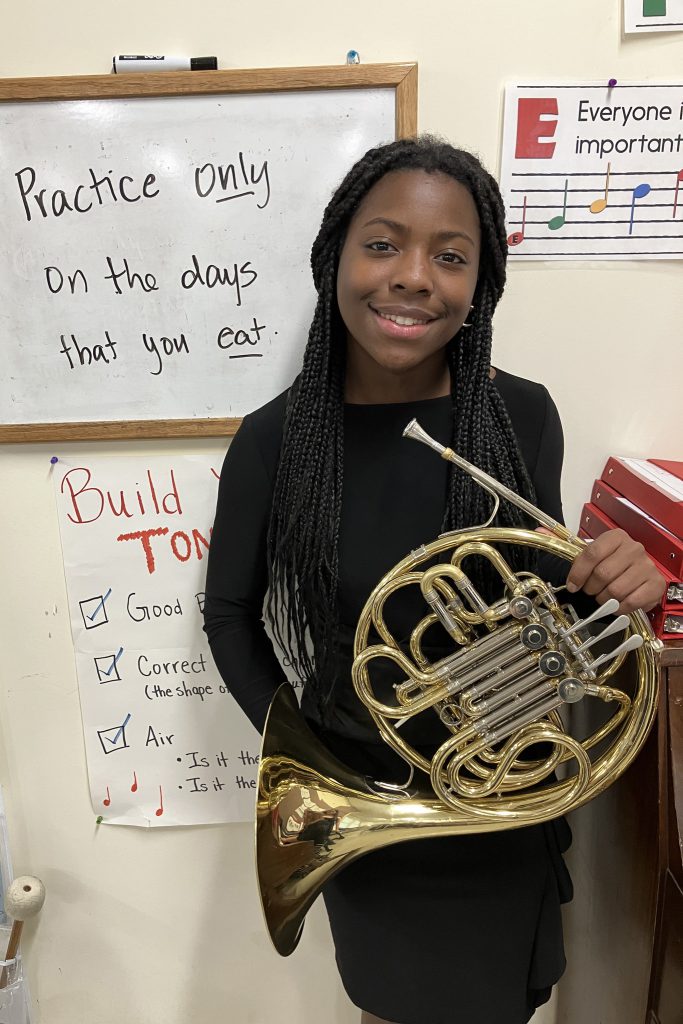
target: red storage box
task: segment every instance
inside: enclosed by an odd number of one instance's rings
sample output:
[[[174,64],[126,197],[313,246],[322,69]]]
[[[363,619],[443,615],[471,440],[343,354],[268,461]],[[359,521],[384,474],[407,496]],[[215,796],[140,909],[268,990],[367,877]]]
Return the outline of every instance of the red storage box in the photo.
[[[683,541],[664,528],[603,480],[596,480],[591,495],[591,504],[601,510],[616,526],[623,528],[635,540],[640,541],[653,558],[667,568],[672,575],[680,579],[683,574]]]
[[[653,459],[650,459],[649,462],[658,467],[666,471],[681,480],[683,480],[683,462],[677,461]]]
[[[581,515],[579,535],[583,531],[586,536],[592,539],[597,539],[601,534],[607,530],[618,528],[616,524],[598,508],[591,503],[585,503]]]
[[[581,518],[581,524],[578,532],[579,536],[585,539],[595,539],[607,530],[618,528],[616,524],[603,513],[601,509],[590,503],[586,503],[583,507]],[[657,611],[662,609],[683,615],[683,583],[680,576],[676,576],[663,565],[648,551],[657,568],[667,580],[667,591]]]
[[[667,609],[657,608],[651,614],[651,618],[655,634],[661,639],[683,639],[683,612],[675,612]]]
[[[601,475],[603,480],[624,497],[628,499],[678,538],[683,538],[683,480],[652,461],[628,458],[611,457],[606,464]]]

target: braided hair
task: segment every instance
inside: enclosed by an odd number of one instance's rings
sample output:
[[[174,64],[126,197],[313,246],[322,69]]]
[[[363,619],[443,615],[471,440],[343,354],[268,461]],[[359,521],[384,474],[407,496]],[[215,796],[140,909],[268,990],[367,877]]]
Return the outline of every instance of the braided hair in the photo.
[[[448,344],[447,355],[451,375],[452,417],[451,447],[462,456],[532,502],[535,496],[504,403],[489,375],[492,339],[492,316],[505,284],[507,249],[503,204],[498,185],[473,155],[430,136],[402,140],[370,150],[352,167],[330,200],[311,251],[311,265],[318,299],[299,376],[290,390],[267,541],[269,588],[266,609],[275,637],[316,699],[325,721],[335,678],[335,636],[337,624],[338,542],[342,497],[345,330],[336,301],[337,268],[348,225],[368,191],[390,171],[416,170],[447,175],[468,188],[477,208],[481,229],[481,256],[470,324]],[[490,514],[491,499],[473,479],[452,465],[442,530],[453,530],[484,522]],[[520,510],[502,501],[495,525],[518,527],[527,524]],[[477,559],[470,576],[487,593],[493,575],[487,561]],[[527,548],[516,547],[506,553],[515,570],[529,568],[531,555]]]

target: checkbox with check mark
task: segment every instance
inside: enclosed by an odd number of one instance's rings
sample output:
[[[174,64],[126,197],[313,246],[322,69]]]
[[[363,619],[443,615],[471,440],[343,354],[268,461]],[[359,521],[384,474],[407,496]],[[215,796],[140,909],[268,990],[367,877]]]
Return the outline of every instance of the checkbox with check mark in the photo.
[[[119,647],[118,653],[94,657],[94,661],[97,673],[98,681],[101,684],[122,680],[119,670],[119,661],[123,652],[123,648]]]
[[[129,746],[126,740],[126,727],[131,717],[130,712],[121,725],[102,730],[97,730],[98,736],[103,750],[106,755],[119,750],[125,749]]]
[[[93,629],[109,622],[106,609],[106,602],[112,592],[110,587],[106,594],[93,597],[79,602],[83,622],[86,629]]]

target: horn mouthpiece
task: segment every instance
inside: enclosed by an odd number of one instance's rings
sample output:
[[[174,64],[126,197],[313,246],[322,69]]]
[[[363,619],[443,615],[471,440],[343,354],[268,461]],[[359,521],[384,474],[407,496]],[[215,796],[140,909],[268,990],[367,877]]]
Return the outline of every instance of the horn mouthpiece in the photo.
[[[403,436],[408,438],[413,439],[425,444],[443,456],[447,449],[433,438],[423,429],[415,418],[408,423],[403,432]]]

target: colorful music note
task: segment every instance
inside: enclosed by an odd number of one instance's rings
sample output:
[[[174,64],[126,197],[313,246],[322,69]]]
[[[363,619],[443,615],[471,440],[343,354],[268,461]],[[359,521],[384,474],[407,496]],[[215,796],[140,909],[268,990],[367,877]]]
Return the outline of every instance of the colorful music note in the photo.
[[[680,186],[683,179],[683,168],[678,172],[675,190],[673,209],[672,217],[675,218],[677,210],[678,202],[678,198]]]
[[[604,198],[597,199],[592,202],[589,208],[591,213],[598,214],[602,212],[607,208],[609,192],[609,181],[611,168],[611,164],[609,162],[608,165],[606,174],[605,191]]]
[[[524,239],[525,233],[527,202],[527,198],[525,195],[523,202],[523,209],[521,230],[512,232],[508,237],[507,241],[510,246],[515,246],[520,244]]]
[[[109,787],[107,787],[107,796],[103,801],[103,805],[106,807],[110,806],[111,801]]]
[[[666,0],[643,0],[643,17],[655,17],[666,16],[667,10]]]
[[[136,773],[134,771],[134,781],[131,787],[131,792],[135,793],[138,789],[138,785]]]
[[[568,194],[568,179],[565,180],[563,210],[562,214],[554,217],[549,221],[547,226],[551,230],[557,230],[565,225],[566,221],[567,198]]]
[[[156,811],[156,816],[160,816],[164,814],[163,799],[163,795],[162,788],[160,785],[160,807]]]
[[[646,183],[642,183],[633,189],[630,218],[629,231],[629,235],[632,235],[633,228],[635,205],[637,199],[641,199],[648,195],[651,190],[651,186]]]

